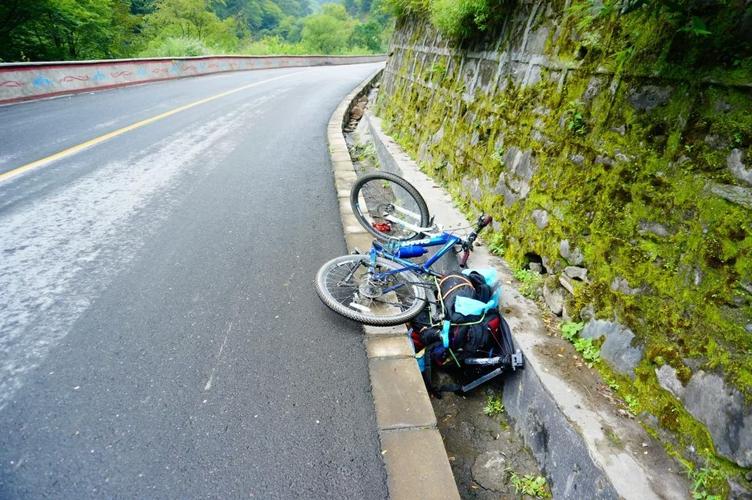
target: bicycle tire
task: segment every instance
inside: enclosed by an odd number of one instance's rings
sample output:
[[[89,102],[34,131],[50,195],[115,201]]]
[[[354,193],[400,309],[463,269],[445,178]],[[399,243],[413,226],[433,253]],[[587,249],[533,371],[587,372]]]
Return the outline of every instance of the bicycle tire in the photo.
[[[426,302],[426,295],[424,287],[419,284],[421,280],[412,271],[404,271],[390,276],[395,283],[400,282],[409,287],[414,296],[412,303],[408,304],[405,309],[394,314],[389,306],[377,314],[372,310],[368,312],[356,309],[342,302],[348,300],[348,294],[354,294],[359,288],[362,282],[356,280],[348,287],[337,288],[336,290],[345,293],[338,298],[334,292],[335,288],[333,282],[333,270],[352,272],[353,268],[346,269],[342,266],[359,266],[364,263],[367,269],[369,255],[347,255],[330,260],[322,266],[317,273],[315,281],[316,290],[323,303],[335,312],[347,318],[367,325],[380,326],[390,326],[402,324],[417,316],[424,307]],[[394,270],[403,269],[400,265],[385,259],[377,257],[376,265]]]
[[[357,220],[369,233],[381,241],[407,241],[421,237],[421,233],[407,231],[403,234],[389,234],[378,229],[374,226],[374,222],[368,220],[365,211],[370,213],[369,206],[361,207],[361,194],[365,200],[370,187],[379,182],[395,184],[404,191],[403,196],[410,198],[405,200],[413,210],[417,209],[420,220],[414,220],[413,224],[423,227],[428,226],[430,219],[429,211],[425,201],[416,188],[401,177],[387,172],[372,172],[359,177],[352,186],[350,196],[350,205]],[[380,203],[373,201],[377,208],[383,206],[393,206],[393,202],[387,203]],[[378,220],[382,215],[376,215],[373,219]]]

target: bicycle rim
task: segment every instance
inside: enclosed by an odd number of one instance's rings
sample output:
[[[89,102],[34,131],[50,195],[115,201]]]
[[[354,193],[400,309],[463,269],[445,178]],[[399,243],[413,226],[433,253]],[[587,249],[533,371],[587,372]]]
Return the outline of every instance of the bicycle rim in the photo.
[[[426,227],[429,222],[429,213],[424,200],[414,187],[400,177],[386,172],[375,172],[363,176],[356,181],[351,192],[351,206],[356,217],[363,227],[377,238],[383,241],[405,241],[419,237],[421,233],[413,227]]]
[[[321,299],[329,308],[348,318],[365,324],[381,326],[397,325],[405,322],[417,315],[425,304],[425,284],[413,272],[405,271],[385,277],[382,282],[376,283],[369,282],[368,267],[369,257],[364,255],[350,255],[336,258],[323,265],[316,276],[316,289]],[[400,269],[399,265],[378,257],[376,265],[377,272]]]

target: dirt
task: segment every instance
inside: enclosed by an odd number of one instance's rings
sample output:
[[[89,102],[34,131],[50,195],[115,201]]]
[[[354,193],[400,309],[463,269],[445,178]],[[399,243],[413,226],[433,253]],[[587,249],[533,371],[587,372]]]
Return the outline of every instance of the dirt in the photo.
[[[496,416],[488,416],[483,412],[489,398],[501,398],[502,383],[490,382],[467,395],[445,393],[441,399],[432,398],[432,403],[461,497],[467,499],[532,498],[517,493],[511,482],[512,474],[540,476],[541,472],[533,456],[520,437],[514,430],[504,413]],[[435,382],[439,385],[453,382],[448,374],[435,374]]]

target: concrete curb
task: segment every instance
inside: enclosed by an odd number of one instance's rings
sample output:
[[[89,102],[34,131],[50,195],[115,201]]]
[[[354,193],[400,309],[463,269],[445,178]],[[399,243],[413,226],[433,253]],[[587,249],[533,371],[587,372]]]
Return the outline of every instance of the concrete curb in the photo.
[[[372,327],[364,326],[366,351],[369,359],[369,372],[390,498],[397,500],[428,499],[459,499],[459,494],[441,436],[437,428],[435,415],[403,327]],[[328,125],[327,136],[345,238],[349,249],[357,248],[364,250],[370,247],[372,239],[353,217],[349,203],[349,193],[356,176],[342,131],[353,101],[369,89],[373,81],[378,78],[382,70],[378,70],[348,95],[334,111]]]
[[[516,344],[525,354],[526,368],[505,378],[503,401],[507,412],[549,479],[554,498],[571,499],[643,499],[689,498],[688,484],[678,464],[669,457],[661,445],[649,436],[638,423],[617,413],[612,404],[605,404],[587,392],[587,388],[562,371],[552,360],[561,352],[572,353],[571,347],[564,339],[548,336],[537,305],[512,287],[512,272],[504,261],[490,254],[485,247],[478,247],[469,261],[473,267],[496,267],[501,282],[507,284],[502,292],[501,308],[514,334]],[[390,138],[382,130],[379,119],[366,112],[365,117],[382,168],[405,177],[424,197],[431,213],[447,229],[451,227],[466,227],[470,224],[453,204],[450,196],[431,179],[420,171],[416,163]]]
[[[40,99],[62,95],[110,89],[125,86],[234,71],[261,69],[366,63],[383,61],[385,56],[201,56],[199,57],[134,59],[0,64],[0,104]]]

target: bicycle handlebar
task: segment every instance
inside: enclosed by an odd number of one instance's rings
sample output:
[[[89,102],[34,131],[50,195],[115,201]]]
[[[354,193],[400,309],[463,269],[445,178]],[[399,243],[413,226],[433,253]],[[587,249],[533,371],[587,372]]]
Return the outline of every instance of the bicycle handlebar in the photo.
[[[460,267],[464,268],[469,257],[470,252],[477,237],[479,232],[484,228],[492,223],[492,217],[487,214],[482,214],[478,219],[475,228],[468,237],[466,241],[462,245],[464,251],[462,256],[460,257],[459,262]]]

